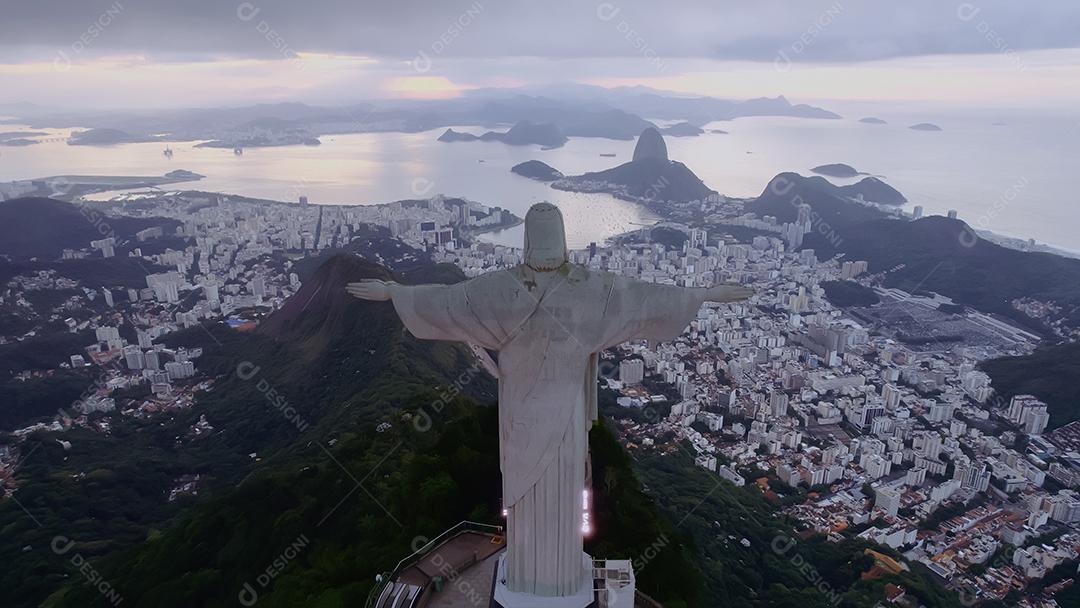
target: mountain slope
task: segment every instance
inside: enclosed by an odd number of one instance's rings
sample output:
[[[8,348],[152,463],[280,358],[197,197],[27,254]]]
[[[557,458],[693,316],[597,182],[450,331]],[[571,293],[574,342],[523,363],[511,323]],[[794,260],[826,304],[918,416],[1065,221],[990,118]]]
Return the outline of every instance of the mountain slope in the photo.
[[[684,163],[655,158],[646,158],[628,162],[608,170],[590,173],[558,180],[552,186],[558,189],[588,189],[588,182],[602,183],[610,186],[611,193],[620,196],[643,200],[663,200],[680,201],[701,200],[713,193]]]
[[[66,562],[50,551],[50,539],[61,533],[78,541],[77,550],[99,568],[119,564],[107,577],[119,588],[123,573],[140,563],[125,561],[118,552],[132,551],[195,503],[226,498],[244,487],[232,500],[245,519],[232,528],[236,537],[223,534],[213,521],[197,518],[176,532],[186,538],[194,525],[214,539],[216,550],[232,566],[169,572],[124,580],[125,605],[201,605],[218,580],[233,581],[216,596],[220,605],[234,605],[240,580],[255,576],[267,565],[254,562],[261,547],[280,552],[272,543],[294,541],[274,535],[292,531],[281,519],[291,499],[301,502],[318,521],[352,490],[353,515],[366,540],[391,532],[392,519],[375,515],[376,505],[354,484],[393,452],[386,472],[413,467],[414,479],[378,495],[385,505],[396,491],[401,515],[432,516],[422,511],[441,500],[443,483],[423,460],[406,464],[407,451],[393,447],[410,432],[421,447],[436,439],[434,433],[421,432],[427,420],[436,425],[466,394],[491,404],[495,398],[495,381],[474,366],[474,356],[463,345],[417,340],[404,330],[390,303],[361,302],[344,294],[344,282],[373,276],[390,277],[389,270],[353,256],[331,256],[305,283],[299,306],[291,302],[258,332],[240,333],[219,324],[172,333],[165,340],[169,347],[198,346],[206,349],[197,366],[216,381],[190,409],[146,421],[113,414],[109,434],[86,430],[33,436],[21,448],[32,455],[20,469],[18,498],[30,517],[11,501],[0,501],[0,561],[11,566],[0,573],[0,583],[26,606],[38,606],[44,596],[70,582],[56,605],[86,606],[99,601],[96,590],[81,588]],[[468,516],[477,505],[495,509],[481,494],[465,495],[469,509],[450,509],[431,523],[396,532],[393,555],[404,556],[417,532],[442,526],[445,518]],[[167,501],[178,477],[199,474],[199,497]],[[357,539],[357,565],[372,571],[384,565],[385,555]],[[482,479],[459,481],[465,492],[497,475],[497,449],[491,450],[495,473],[477,463]],[[285,475],[274,491],[254,481],[271,471]],[[420,280],[449,275],[436,266],[425,276],[418,269],[410,274]],[[205,564],[208,552],[202,544],[192,547],[191,558]],[[213,431],[193,436],[192,427],[204,416]],[[375,432],[377,424],[389,423],[399,435]],[[322,486],[313,489],[296,481],[313,476]],[[323,450],[352,465],[347,474]],[[244,558],[225,545],[230,539],[244,548]],[[388,481],[381,477],[369,480],[372,493]],[[341,542],[341,533],[328,527],[330,542]],[[72,450],[66,453],[54,439],[71,441]],[[371,580],[350,570],[350,582]],[[165,564],[173,564],[178,555],[170,549]],[[419,505],[414,500],[418,492],[430,500]],[[255,517],[256,510],[266,507],[265,520]],[[475,459],[461,451],[460,457],[471,463]],[[416,489],[426,482],[430,493]]]
[[[20,496],[40,527],[9,503],[0,503],[0,559],[11,566],[0,574],[0,582],[31,606],[46,593],[54,592],[42,605],[52,608],[100,605],[98,590],[84,584],[50,549],[51,539],[62,533],[124,599],[124,606],[166,608],[231,606],[254,593],[263,608],[362,606],[377,573],[387,570],[419,544],[462,519],[500,523],[497,408],[480,406],[471,397],[492,386],[490,378],[471,367],[463,347],[416,340],[403,331],[389,303],[360,302],[343,296],[343,283],[361,278],[390,276],[388,269],[343,253],[325,260],[288,304],[252,333],[242,334],[214,325],[214,341],[196,327],[172,338],[170,345],[204,345],[208,350],[198,364],[218,376],[214,388],[174,420],[138,422],[114,419],[115,440],[88,432],[73,436],[70,453],[44,435],[37,457],[28,463]],[[671,608],[691,606],[830,606],[830,596],[771,543],[794,534],[755,487],[736,488],[695,466],[690,456],[649,451],[633,461],[603,425],[590,432],[596,534],[586,545],[594,554],[634,558],[640,588]],[[848,541],[837,546],[818,542],[799,543],[798,554],[821,567],[831,587],[880,600],[880,582],[860,582],[862,544]],[[165,497],[178,474],[202,474],[199,496],[167,504]],[[185,430],[202,415],[215,427],[211,435],[194,441]],[[414,281],[453,276],[443,268],[413,269]],[[308,423],[300,427],[281,413],[280,398]],[[918,594],[930,607],[950,605]],[[923,580],[897,580],[915,590]],[[70,513],[91,513],[71,522]]]
[[[45,256],[58,257],[63,248],[88,248],[91,241],[114,236],[119,240],[133,237],[135,233],[146,228],[161,226],[170,234],[180,222],[162,218],[151,219],[104,216],[102,209],[88,203],[76,204],[45,198],[21,198],[0,202],[0,253],[18,257]]]
[[[1080,305],[1080,260],[1036,252],[1023,252],[1001,246],[975,236],[964,222],[940,216],[929,216],[916,221],[880,220],[860,224],[845,231],[839,248],[848,259],[868,260],[871,273],[894,269],[885,277],[885,284],[911,291],[925,290],[940,293],[982,311],[998,313],[1027,324],[1038,332],[1045,329],[1011,307],[1012,300],[1025,297],[1056,302],[1064,308],[1066,314],[1076,318]]]
[[[649,126],[640,132],[631,161],[603,171],[591,172],[575,176],[562,177],[551,184],[554,189],[579,192],[606,192],[616,197],[638,202],[659,203],[666,201],[679,202],[702,200],[715,193],[684,164],[669,159],[666,144],[662,135],[655,127]]]
[[[645,128],[639,137],[633,153],[632,160],[635,161],[646,159],[658,159],[666,161],[669,159],[666,144],[660,132],[655,128]]]
[[[773,178],[758,197],[747,205],[747,210],[761,216],[774,216],[779,223],[795,222],[798,217],[798,209],[801,204],[809,204],[816,215],[815,228],[827,226],[844,236],[848,228],[861,222],[886,218],[886,214],[874,208],[852,202],[837,186],[820,176],[804,177],[796,173],[787,172],[779,174]]]
[[[993,389],[1006,401],[1018,394],[1031,394],[1046,402],[1050,416],[1049,428],[1054,429],[1080,419],[1080,386],[1075,380],[1080,377],[1080,343],[1073,342],[1041,347],[1030,355],[1019,357],[1007,357],[985,361],[979,365],[991,377]]]
[[[860,197],[864,200],[881,204],[896,205],[906,203],[907,199],[896,189],[875,177],[867,177],[854,184],[838,187],[839,192],[851,197]]]
[[[803,241],[803,248],[814,249],[820,260],[842,253],[850,260],[867,260],[871,274],[885,272],[884,285],[912,291],[934,291],[982,311],[1003,314],[1038,332],[1048,331],[1042,324],[1013,309],[1012,300],[1025,297],[1054,302],[1062,307],[1061,317],[1071,326],[1080,326],[1080,260],[1037,252],[1024,252],[1000,246],[979,237],[962,221],[939,216],[930,216],[914,221],[894,219],[880,210],[851,201],[842,190],[820,177],[803,177],[793,173],[783,173],[773,178],[762,194],[746,207],[759,216],[772,215],[781,223],[797,221],[799,204],[810,204],[812,211],[812,228]]]

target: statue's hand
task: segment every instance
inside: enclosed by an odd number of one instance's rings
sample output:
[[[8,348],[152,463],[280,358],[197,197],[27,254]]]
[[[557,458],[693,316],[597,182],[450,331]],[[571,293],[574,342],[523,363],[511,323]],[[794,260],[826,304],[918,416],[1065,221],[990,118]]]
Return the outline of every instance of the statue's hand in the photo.
[[[722,303],[736,302],[745,300],[749,298],[755,293],[753,289],[738,284],[730,283],[725,283],[708,288],[708,292],[706,298],[707,301]]]
[[[346,292],[359,299],[374,301],[385,301],[390,299],[392,294],[392,286],[395,284],[375,279],[365,279],[360,282],[348,283],[346,286]]]

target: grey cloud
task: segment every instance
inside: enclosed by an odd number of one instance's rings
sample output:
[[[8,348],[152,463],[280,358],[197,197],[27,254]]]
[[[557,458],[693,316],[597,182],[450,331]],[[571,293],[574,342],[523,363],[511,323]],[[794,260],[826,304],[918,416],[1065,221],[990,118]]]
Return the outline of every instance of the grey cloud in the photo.
[[[1046,0],[1034,3],[999,0],[956,2],[948,0],[909,0],[903,3],[847,0],[820,1],[788,0],[692,0],[672,2],[567,0],[304,0],[4,0],[0,22],[0,61],[79,46],[80,53],[140,53],[155,58],[202,56],[274,57],[286,50],[359,54],[408,60],[422,52],[449,58],[546,57],[567,58],[634,57],[648,49],[659,57],[774,61],[781,55],[791,61],[847,62],[920,55],[1080,47],[1080,3],[1075,0]]]

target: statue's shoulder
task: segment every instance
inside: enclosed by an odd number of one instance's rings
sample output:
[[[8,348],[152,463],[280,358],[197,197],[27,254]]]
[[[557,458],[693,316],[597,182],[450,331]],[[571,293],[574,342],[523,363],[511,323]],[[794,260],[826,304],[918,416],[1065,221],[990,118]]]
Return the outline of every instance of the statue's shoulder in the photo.
[[[568,272],[568,282],[581,285],[587,285],[593,288],[600,288],[606,291],[611,289],[618,279],[618,275],[606,271],[591,269],[586,266],[576,264],[571,266]]]
[[[565,267],[568,282],[576,283],[587,281],[591,278],[592,273],[585,265],[568,263]]]
[[[519,264],[512,267],[506,268],[489,273],[487,274],[494,277],[496,276],[500,279],[512,279],[518,282],[522,282],[527,279],[531,278],[533,271],[523,264]]]

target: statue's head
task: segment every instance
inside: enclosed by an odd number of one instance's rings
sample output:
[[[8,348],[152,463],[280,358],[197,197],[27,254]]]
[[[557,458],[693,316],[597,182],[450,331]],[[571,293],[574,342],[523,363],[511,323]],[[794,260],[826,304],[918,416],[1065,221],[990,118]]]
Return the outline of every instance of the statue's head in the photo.
[[[568,256],[563,219],[559,208],[550,203],[542,202],[531,206],[525,217],[525,264],[536,271],[551,271],[560,267],[568,261]]]

